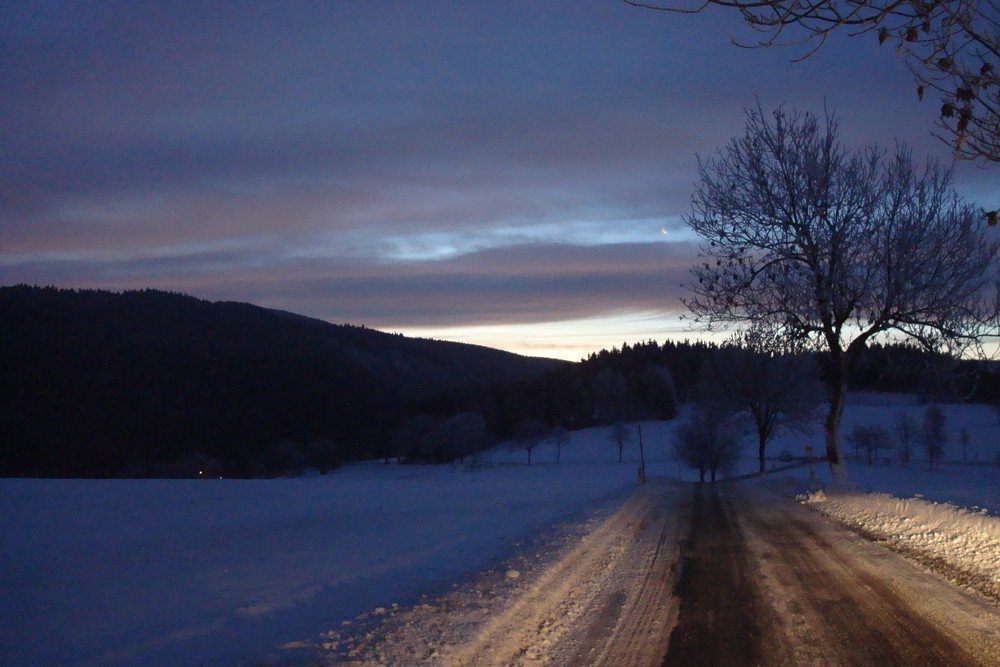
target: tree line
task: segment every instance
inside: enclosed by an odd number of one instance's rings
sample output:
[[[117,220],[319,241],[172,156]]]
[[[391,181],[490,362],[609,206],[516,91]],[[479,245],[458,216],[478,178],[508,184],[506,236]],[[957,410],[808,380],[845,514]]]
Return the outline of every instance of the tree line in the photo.
[[[309,467],[327,471],[352,460],[391,459],[412,463],[436,463],[460,460],[504,440],[517,443],[527,454],[544,439],[564,443],[569,430],[675,417],[681,404],[704,399],[706,386],[725,387],[731,401],[742,402],[761,417],[758,438],[787,418],[752,405],[754,387],[768,386],[794,368],[804,367],[813,381],[828,378],[823,357],[806,352],[788,358],[736,351],[748,342],[721,345],[703,341],[649,341],[596,352],[577,363],[527,359],[484,348],[410,339],[357,327],[337,325],[242,304],[214,304],[182,295],[151,291],[121,293],[14,287],[0,289],[0,343],[6,380],[0,389],[0,474],[7,476],[214,476],[261,477]],[[938,401],[944,394],[1000,403],[998,375],[979,362],[955,366],[911,346],[869,345],[852,369],[852,387],[869,390],[922,392]]]
[[[702,427],[719,431],[692,435],[691,440],[718,440],[722,452],[706,452],[706,447],[694,445],[695,454],[676,447],[674,454],[709,475],[724,469],[742,452],[741,442],[746,434],[752,437],[761,472],[765,465],[766,445],[781,432],[799,432],[815,423],[827,401],[832,373],[828,356],[810,350],[777,354],[747,334],[719,343],[700,341],[649,341],[596,352],[576,364],[554,368],[535,378],[473,391],[452,390],[415,404],[413,416],[405,420],[386,454],[409,462],[441,462],[473,456],[480,448],[506,439],[525,454],[526,463],[539,443],[552,442],[558,448],[568,430],[609,426],[609,439],[620,443],[620,425],[639,420],[667,420],[675,418],[682,403],[694,405],[693,423],[678,427],[690,434]],[[989,364],[977,361],[957,362],[912,345],[872,343],[863,349],[848,370],[850,390],[915,394],[925,402],[979,401],[999,404],[998,375]],[[462,426],[456,430],[471,437],[440,436],[450,423]],[[705,456],[718,462],[711,465],[698,458]]]

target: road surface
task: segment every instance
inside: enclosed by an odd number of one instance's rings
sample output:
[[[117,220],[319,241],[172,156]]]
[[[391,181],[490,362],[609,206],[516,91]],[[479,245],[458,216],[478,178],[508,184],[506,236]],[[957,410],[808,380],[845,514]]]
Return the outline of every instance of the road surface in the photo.
[[[400,612],[372,634],[338,645],[328,664],[538,665],[1000,665],[1000,607],[955,586],[881,546],[867,542],[807,508],[753,484],[682,485],[659,480],[643,487],[618,511],[527,576],[494,574],[439,600]]]

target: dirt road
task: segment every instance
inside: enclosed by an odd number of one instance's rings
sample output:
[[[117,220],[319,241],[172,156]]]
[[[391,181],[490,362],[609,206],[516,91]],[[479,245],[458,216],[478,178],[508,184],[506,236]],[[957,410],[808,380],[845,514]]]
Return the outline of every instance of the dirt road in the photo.
[[[438,601],[400,612],[376,632],[330,661],[336,664],[538,665],[1000,665],[1000,611],[996,606],[962,590],[880,546],[866,542],[806,508],[752,484],[678,485],[662,481],[642,487],[620,510],[556,554],[549,563],[500,591],[499,581],[485,578]]]

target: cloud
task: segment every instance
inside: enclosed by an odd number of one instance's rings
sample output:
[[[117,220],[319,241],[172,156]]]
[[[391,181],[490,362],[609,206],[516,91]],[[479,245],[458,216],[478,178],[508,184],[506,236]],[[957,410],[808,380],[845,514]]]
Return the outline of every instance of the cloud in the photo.
[[[0,279],[83,287],[163,287],[216,299],[245,300],[331,319],[394,328],[573,319],[629,308],[661,313],[678,309],[679,284],[696,253],[682,226],[696,174],[696,154],[707,155],[743,130],[743,107],[787,104],[819,112],[825,104],[840,111],[847,143],[908,139],[924,150],[948,156],[929,136],[936,105],[915,102],[910,74],[874,41],[836,36],[806,63],[789,63],[797,52],[781,49],[739,50],[728,44],[740,21],[726,12],[667,17],[612,2],[536,3],[247,3],[174,6],[143,0],[106,7],[24,0],[5,16],[0,124],[5,128],[0,174]],[[1000,207],[993,181],[962,165],[959,187]]]
[[[556,321],[623,309],[667,312],[681,309],[678,299],[693,251],[689,243],[633,243],[590,246],[531,244],[494,248],[439,261],[371,263],[341,258],[276,259],[266,252],[249,253],[244,249],[210,249],[183,255],[141,259],[92,259],[60,258],[4,266],[11,281],[121,289],[142,285],[191,293],[205,298],[244,300],[340,322],[362,323],[379,328],[390,328],[510,322],[517,323]]]

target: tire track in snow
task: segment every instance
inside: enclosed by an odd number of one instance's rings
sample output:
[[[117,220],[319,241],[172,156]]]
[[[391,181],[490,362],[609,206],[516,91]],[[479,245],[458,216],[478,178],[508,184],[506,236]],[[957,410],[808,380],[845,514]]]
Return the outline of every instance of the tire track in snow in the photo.
[[[392,626],[345,662],[352,664],[475,665],[861,665],[1000,665],[1000,615],[996,607],[917,567],[899,555],[860,538],[805,507],[751,484],[681,485],[659,480],[640,488],[617,512],[555,554],[546,566],[522,576],[498,596],[499,571],[430,605],[420,605],[390,620]]]
[[[669,592],[676,558],[677,512],[672,508],[676,488],[663,482],[640,489],[623,507],[538,578],[527,590],[489,622],[471,642],[441,654],[441,664],[470,665],[587,664],[596,665],[651,664],[660,653],[675,614]]]
[[[939,579],[888,550],[865,541],[800,506],[757,488],[729,490],[740,510],[738,514],[762,596],[781,622],[775,625],[762,664],[859,665],[1000,665],[1000,617],[995,608]]]

